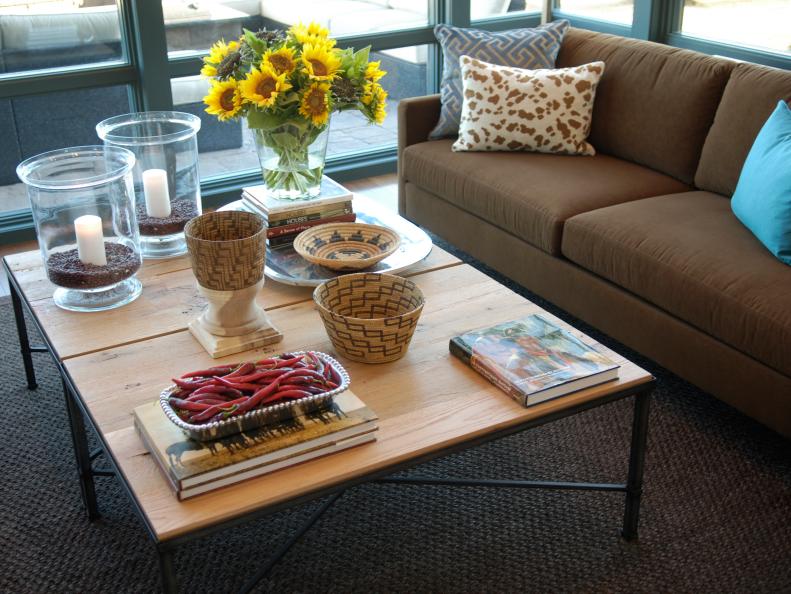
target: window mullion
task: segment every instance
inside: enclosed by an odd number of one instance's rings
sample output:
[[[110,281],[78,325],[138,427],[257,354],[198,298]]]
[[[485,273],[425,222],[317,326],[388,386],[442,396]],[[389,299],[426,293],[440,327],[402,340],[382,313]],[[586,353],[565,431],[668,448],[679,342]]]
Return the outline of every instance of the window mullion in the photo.
[[[159,0],[131,0],[130,6],[133,31],[130,38],[131,58],[139,73],[139,83],[137,87],[140,107],[145,110],[172,110],[172,98],[167,44],[162,4]]]

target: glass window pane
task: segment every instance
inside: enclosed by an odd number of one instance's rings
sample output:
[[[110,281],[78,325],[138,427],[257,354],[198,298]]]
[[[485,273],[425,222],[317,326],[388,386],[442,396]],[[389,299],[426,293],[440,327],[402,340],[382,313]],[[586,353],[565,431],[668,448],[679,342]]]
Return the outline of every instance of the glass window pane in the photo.
[[[15,174],[16,166],[24,159],[46,151],[71,146],[101,144],[95,132],[95,125],[106,117],[130,112],[129,95],[126,85],[27,96],[0,100],[0,129],[4,132],[3,149],[0,153],[0,212],[29,207],[24,187]]]
[[[474,21],[489,18],[508,15],[512,13],[515,17],[520,13],[529,13],[540,12],[543,4],[543,0],[471,0],[471,19]]]
[[[682,33],[715,40],[764,48],[791,54],[791,3],[787,0],[711,0],[706,2],[685,0],[682,22]]]
[[[50,68],[120,61],[123,57],[119,11],[117,2],[113,0],[84,0],[80,2],[67,2],[60,0],[43,0],[22,2],[15,0],[0,0],[0,74]]]
[[[165,24],[168,50],[170,58],[198,52],[204,53],[218,40],[223,39],[228,41],[239,38],[243,29],[258,30],[264,25],[261,16],[261,2],[257,0],[213,0],[197,2],[185,2],[181,0],[162,0],[163,17]]]
[[[428,23],[428,10],[429,0],[335,0],[331,2],[324,0],[261,0],[261,13],[264,23],[267,28],[289,26],[299,22],[315,21],[328,28],[332,36],[339,36],[370,33],[424,26]]]
[[[620,24],[631,25],[633,20],[634,0],[560,0],[558,8],[562,11],[584,17],[614,22]]]
[[[380,81],[389,95],[386,120],[382,126],[369,124],[359,112],[351,111],[333,114],[328,145],[328,156],[367,151],[384,147],[396,146],[397,138],[397,102],[406,97],[427,95],[428,89],[427,57],[429,46],[421,45],[374,52],[371,59],[381,61],[381,67],[389,73]],[[215,117],[205,113],[202,100],[208,88],[207,80],[199,76],[172,79],[171,84],[175,109],[195,114],[201,118],[202,124],[198,137],[200,159],[199,166],[202,179],[258,169],[259,165],[252,135],[248,132],[244,121],[219,122]]]
[[[423,26],[428,23],[428,0],[338,0],[330,3],[325,0],[215,0],[190,3],[172,0],[162,0],[168,48],[171,57],[197,52],[204,52],[218,39],[230,40],[238,38],[244,28],[252,30],[286,28],[296,23],[315,21],[328,28],[333,36],[360,34]]]

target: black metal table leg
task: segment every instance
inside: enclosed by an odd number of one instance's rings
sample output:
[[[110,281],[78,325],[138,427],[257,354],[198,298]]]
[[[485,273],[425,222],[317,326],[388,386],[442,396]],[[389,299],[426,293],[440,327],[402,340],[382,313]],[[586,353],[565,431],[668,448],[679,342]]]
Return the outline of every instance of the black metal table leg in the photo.
[[[84,504],[90,521],[94,521],[100,517],[96,495],[90,454],[84,421],[81,413],[65,381],[63,383],[64,394],[78,470],[81,491]]]
[[[13,282],[9,282],[9,288],[17,329],[21,352],[27,380],[28,389],[33,390],[37,388],[37,383],[31,354],[32,352],[30,345],[22,307],[21,299]]]
[[[159,560],[161,580],[162,580],[162,589],[165,594],[176,594],[178,591],[178,585],[175,571],[175,567],[173,557],[174,553],[172,548],[159,545],[157,548]]]
[[[622,531],[622,535],[628,542],[637,538],[640,504],[642,489],[645,451],[647,438],[649,410],[651,391],[647,390],[635,395],[633,419],[628,475],[625,502],[624,521]]]

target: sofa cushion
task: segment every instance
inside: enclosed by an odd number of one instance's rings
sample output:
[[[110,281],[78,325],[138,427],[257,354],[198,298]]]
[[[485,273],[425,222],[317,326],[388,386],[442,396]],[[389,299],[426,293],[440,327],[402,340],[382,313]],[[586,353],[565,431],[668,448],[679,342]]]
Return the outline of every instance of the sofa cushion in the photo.
[[[599,151],[638,163],[668,174],[686,183],[692,184],[703,144],[734,62],[662,45],[571,28],[564,39],[556,64],[557,68],[575,66],[600,60],[605,62],[606,70],[597,90],[589,142]]]
[[[791,72],[752,64],[742,63],[736,66],[726,86],[712,126],[705,141],[698,169],[695,176],[695,185],[699,188],[730,196],[734,192],[745,160],[759,131],[780,100],[791,101]]]
[[[731,212],[729,201],[720,195],[702,191],[649,198],[582,214],[568,220],[564,226],[562,254],[584,268],[614,283],[697,328],[791,377],[791,269],[773,257]]]
[[[569,26],[568,20],[561,20],[530,28],[524,28],[494,32],[478,29],[453,27],[443,24],[435,25],[434,32],[443,54],[443,67],[440,91],[442,106],[439,121],[429,137],[433,139],[457,135],[461,113],[463,92],[459,59],[463,55],[494,64],[532,69],[553,68],[563,37]]]
[[[783,101],[779,101],[777,107],[759,133],[748,155],[731,202],[732,210],[739,219],[767,248],[770,252],[786,264],[791,265],[791,108]]]
[[[402,155],[402,174],[404,180],[415,184],[551,254],[559,254],[562,227],[565,220],[577,214],[611,205],[656,195],[687,191],[688,187],[672,178],[635,164],[606,155],[586,156],[567,156],[520,152],[506,153],[451,152],[452,139],[417,143],[406,148]]]
[[[596,88],[604,68],[604,62],[599,62],[566,69],[545,69],[531,70],[494,65],[463,55],[460,59],[464,96],[458,139],[453,145],[453,151],[490,151],[523,150],[554,154],[595,155],[595,149],[587,141]]]

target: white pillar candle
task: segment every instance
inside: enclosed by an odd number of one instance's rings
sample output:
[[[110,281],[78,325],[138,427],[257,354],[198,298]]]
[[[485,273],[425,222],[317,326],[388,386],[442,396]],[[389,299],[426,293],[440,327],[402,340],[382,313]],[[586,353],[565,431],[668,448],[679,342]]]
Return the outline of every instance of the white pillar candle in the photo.
[[[78,256],[82,263],[103,266],[107,264],[105,248],[102,227],[102,221],[99,216],[91,215],[83,215],[74,220],[75,231],[77,242]]]
[[[155,218],[165,218],[171,215],[171,210],[167,174],[165,170],[159,169],[150,169],[143,171],[142,176],[147,216]]]

